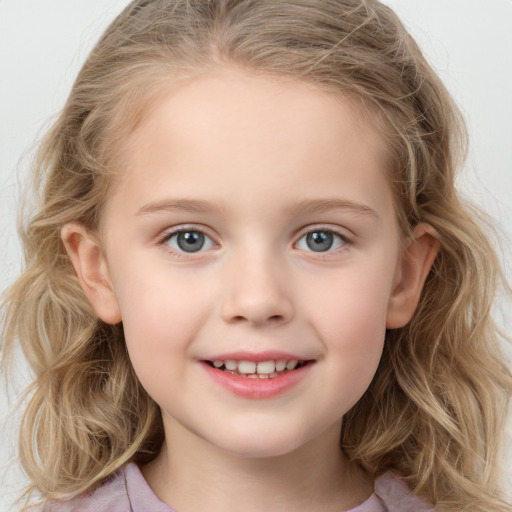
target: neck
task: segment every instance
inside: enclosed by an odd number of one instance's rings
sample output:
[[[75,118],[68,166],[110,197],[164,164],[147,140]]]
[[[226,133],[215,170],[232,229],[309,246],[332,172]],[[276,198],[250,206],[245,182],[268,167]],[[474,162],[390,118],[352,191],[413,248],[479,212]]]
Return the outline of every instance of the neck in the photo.
[[[243,508],[244,512],[292,511],[296,512],[316,510],[324,512],[338,512],[351,509],[367,499],[373,491],[373,483],[357,465],[350,463],[339,447],[339,424],[333,427],[322,436],[287,454],[270,457],[246,457],[226,452],[204,441],[180,426],[175,424],[173,436],[165,435],[170,442],[165,442],[158,457],[142,469],[144,476],[160,500],[180,512],[196,512],[206,510],[210,512],[234,512]]]

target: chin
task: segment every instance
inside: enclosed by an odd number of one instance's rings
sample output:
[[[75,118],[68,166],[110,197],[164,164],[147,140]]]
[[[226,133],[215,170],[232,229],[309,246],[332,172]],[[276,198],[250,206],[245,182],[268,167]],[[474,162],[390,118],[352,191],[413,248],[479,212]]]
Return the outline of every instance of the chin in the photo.
[[[305,444],[304,440],[298,438],[292,435],[289,431],[285,432],[280,435],[276,432],[265,431],[253,432],[246,432],[242,435],[237,435],[234,433],[228,439],[214,443],[221,449],[232,455],[243,458],[253,458],[258,459],[277,457],[291,453],[295,451]]]

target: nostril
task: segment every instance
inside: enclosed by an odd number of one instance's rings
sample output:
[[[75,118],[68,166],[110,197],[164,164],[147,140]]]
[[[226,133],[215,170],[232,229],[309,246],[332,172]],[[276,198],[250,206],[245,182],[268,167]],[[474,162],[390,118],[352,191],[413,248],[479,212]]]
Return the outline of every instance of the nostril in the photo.
[[[294,315],[293,307],[290,301],[284,296],[274,297],[270,297],[262,293],[256,294],[252,293],[248,293],[244,295],[233,294],[227,297],[221,306],[221,314],[224,320],[230,323],[235,323],[240,324],[245,323],[257,325],[261,325],[266,323],[274,325],[285,323],[292,319]]]
[[[251,317],[247,317],[243,315],[237,315],[232,317],[231,321],[235,323],[244,322],[252,322],[259,323],[261,322],[276,323],[284,322],[283,321],[285,317],[282,315],[272,315],[266,318],[256,319],[251,319]]]

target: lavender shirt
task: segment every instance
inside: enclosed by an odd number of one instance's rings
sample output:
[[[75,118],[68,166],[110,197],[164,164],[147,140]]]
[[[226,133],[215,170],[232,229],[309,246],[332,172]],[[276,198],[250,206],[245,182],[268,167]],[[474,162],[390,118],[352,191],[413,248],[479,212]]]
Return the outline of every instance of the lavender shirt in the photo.
[[[130,464],[119,471],[92,494],[84,497],[76,498],[70,501],[46,504],[40,512],[176,512],[159,500],[146,482],[136,464]],[[401,479],[391,473],[386,473],[376,480],[374,494],[363,503],[347,512],[433,512],[433,508],[409,493],[406,483]]]

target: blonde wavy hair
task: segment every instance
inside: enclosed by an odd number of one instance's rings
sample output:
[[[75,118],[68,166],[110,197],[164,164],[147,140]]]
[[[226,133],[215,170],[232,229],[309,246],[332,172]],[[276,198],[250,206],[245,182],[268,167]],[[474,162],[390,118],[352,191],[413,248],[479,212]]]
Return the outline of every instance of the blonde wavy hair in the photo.
[[[40,147],[33,174],[39,201],[37,211],[21,229],[27,269],[5,295],[3,349],[8,354],[19,341],[35,375],[21,429],[21,461],[32,483],[28,494],[37,489],[45,500],[93,489],[130,460],[142,464],[155,458],[164,437],[159,409],[138,382],[127,355],[121,325],[110,326],[98,320],[81,289],[59,234],[63,225],[74,220],[97,230],[115,169],[122,168],[123,142],[134,130],[163,84],[228,64],[272,76],[285,76],[313,83],[336,93],[358,99],[385,139],[393,158],[389,177],[394,191],[397,215],[404,234],[423,221],[436,228],[441,246],[413,319],[406,327],[387,332],[384,354],[372,384],[354,408],[345,415],[341,440],[343,450],[374,477],[390,469],[407,476],[411,489],[443,511],[502,512],[509,509],[500,492],[498,475],[501,431],[512,385],[511,374],[503,362],[499,333],[491,317],[491,307],[501,275],[497,258],[473,209],[460,202],[453,182],[465,152],[465,130],[458,111],[446,90],[392,10],[376,0],[134,0],[111,24],[83,66],[62,112]]]

